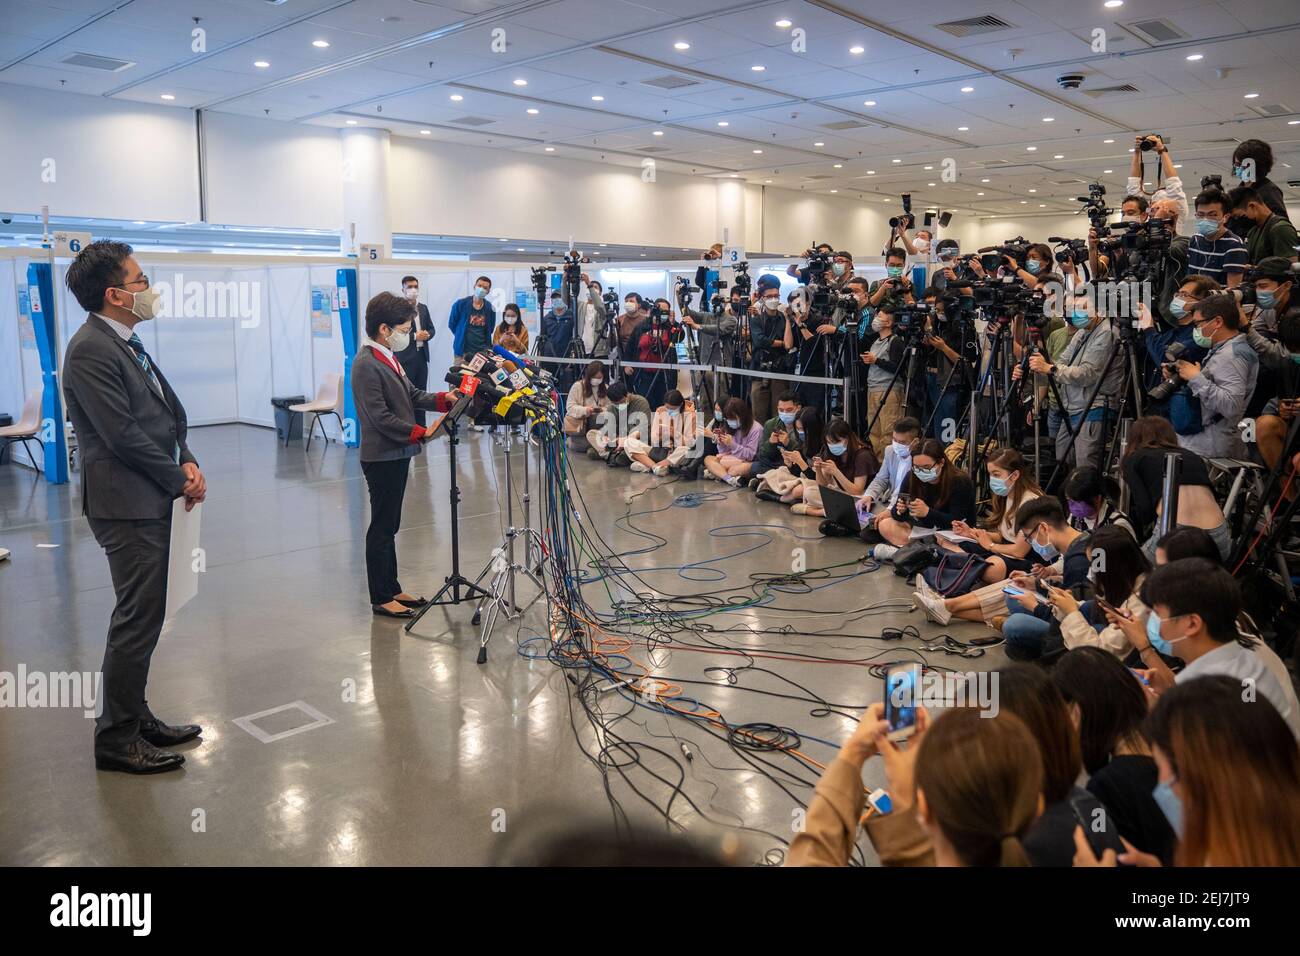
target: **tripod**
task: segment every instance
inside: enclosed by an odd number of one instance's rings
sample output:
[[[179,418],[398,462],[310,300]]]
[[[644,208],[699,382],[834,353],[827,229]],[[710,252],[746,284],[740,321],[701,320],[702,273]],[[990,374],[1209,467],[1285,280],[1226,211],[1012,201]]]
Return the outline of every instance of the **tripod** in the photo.
[[[524,522],[522,528],[514,525],[511,451],[514,443],[513,432],[505,430],[502,442],[505,463],[507,524],[501,543],[496,547],[472,585],[481,595],[470,623],[480,627],[480,646],[476,663],[483,664],[487,659],[487,646],[499,614],[504,613],[506,620],[514,620],[520,617],[546,593],[540,574],[546,556],[540,534],[529,526],[531,518],[528,467],[528,441],[523,442],[524,461],[523,494]],[[516,601],[516,577],[521,573],[538,587],[538,594],[521,608]],[[523,537],[523,564],[516,560],[516,540]],[[490,572],[493,576],[487,592],[478,585]]]
[[[404,626],[404,632],[408,633],[433,606],[457,605],[472,598],[476,594],[488,597],[488,593],[479,586],[477,581],[471,581],[460,572],[459,523],[459,511],[460,491],[457,480],[456,450],[459,443],[459,425],[449,417],[444,426],[448,432],[449,452],[452,558],[452,574],[445,578],[445,583],[430,601],[415,614]]]

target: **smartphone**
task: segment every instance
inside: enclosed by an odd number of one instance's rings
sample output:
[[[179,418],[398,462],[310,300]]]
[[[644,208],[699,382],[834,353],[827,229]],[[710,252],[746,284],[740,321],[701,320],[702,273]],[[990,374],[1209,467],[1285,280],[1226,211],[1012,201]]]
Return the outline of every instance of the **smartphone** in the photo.
[[[918,662],[891,665],[886,669],[884,711],[889,726],[888,740],[901,741],[915,735],[917,714],[921,689],[922,665]]]
[[[1002,589],[1004,594],[1016,597],[1023,596],[1025,592],[1021,589],[1017,587],[1008,585]]]
[[[912,498],[913,497],[909,494],[900,493],[897,497],[897,503],[901,506],[905,508],[909,505]]]
[[[1093,853],[1099,860],[1106,848],[1112,850],[1118,855],[1127,851],[1114,824],[1113,819],[1100,805],[1089,807],[1082,802],[1087,796],[1076,792],[1067,797],[1076,821],[1082,829]]]
[[[1139,682],[1145,686],[1150,687],[1150,681],[1146,676],[1137,670],[1131,667],[1127,669],[1136,677]]]

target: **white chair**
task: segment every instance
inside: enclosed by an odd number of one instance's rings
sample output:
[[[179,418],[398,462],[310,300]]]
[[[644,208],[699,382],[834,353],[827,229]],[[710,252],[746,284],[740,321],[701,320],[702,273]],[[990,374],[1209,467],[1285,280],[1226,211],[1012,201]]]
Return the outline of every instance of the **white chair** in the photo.
[[[292,412],[312,415],[307,445],[309,451],[316,424],[323,415],[333,415],[338,421],[342,432],[343,426],[341,415],[343,395],[341,387],[342,375],[338,373],[326,373],[323,378],[313,401],[289,406],[288,410]],[[328,444],[329,440],[322,422],[321,427],[322,436]]]
[[[42,392],[38,390],[29,393],[26,397],[21,417],[16,424],[0,427],[0,462],[11,444],[21,442],[28,454],[33,466],[40,470],[28,442],[36,441],[37,446],[41,444],[38,436],[40,429],[40,408]]]

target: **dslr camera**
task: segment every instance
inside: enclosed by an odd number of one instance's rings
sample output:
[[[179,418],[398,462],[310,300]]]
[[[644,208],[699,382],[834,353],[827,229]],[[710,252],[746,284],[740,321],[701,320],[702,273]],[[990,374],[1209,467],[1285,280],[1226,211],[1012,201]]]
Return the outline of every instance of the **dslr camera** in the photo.
[[[901,228],[910,228],[914,226],[915,222],[915,218],[911,212],[911,194],[902,194],[901,199],[904,212],[903,215],[892,217],[888,220],[890,226],[895,229]]]
[[[1151,402],[1162,404],[1168,402],[1185,384],[1177,372],[1176,362],[1187,352],[1185,344],[1178,342],[1173,342],[1166,348],[1163,359],[1160,364],[1161,369],[1169,373],[1169,377],[1162,380],[1149,390],[1148,397]]]

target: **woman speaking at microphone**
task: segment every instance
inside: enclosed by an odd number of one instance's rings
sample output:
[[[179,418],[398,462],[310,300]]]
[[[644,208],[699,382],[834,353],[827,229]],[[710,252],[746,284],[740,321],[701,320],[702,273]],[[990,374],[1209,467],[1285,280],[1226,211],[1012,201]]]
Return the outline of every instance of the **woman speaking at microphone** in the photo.
[[[369,491],[371,518],[366,537],[366,562],[370,601],[374,615],[409,619],[427,601],[405,593],[398,582],[395,536],[398,531],[411,458],[421,453],[421,444],[430,431],[415,422],[415,409],[434,409],[435,395],[414,387],[393,355],[407,347],[416,310],[413,302],[384,291],[368,301],[365,316],[366,343],[352,365],[352,388],[360,426],[360,460]]]

